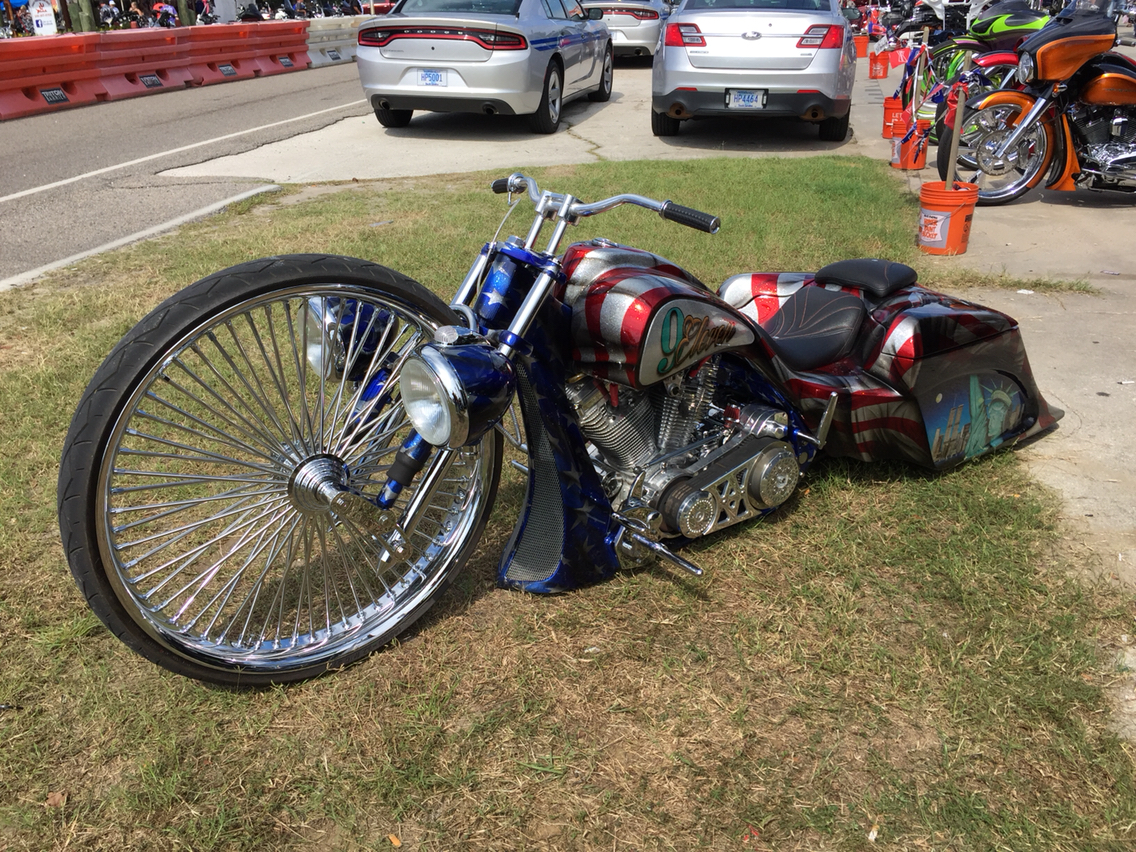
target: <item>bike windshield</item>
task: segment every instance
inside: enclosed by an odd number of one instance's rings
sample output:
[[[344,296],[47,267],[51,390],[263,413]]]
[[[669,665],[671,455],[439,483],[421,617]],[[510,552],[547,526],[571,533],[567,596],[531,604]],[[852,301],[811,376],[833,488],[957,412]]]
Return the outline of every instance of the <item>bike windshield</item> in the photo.
[[[1126,2],[1122,0],[1071,0],[1056,17],[1063,20],[1082,20],[1088,18],[1115,18],[1126,10]]]

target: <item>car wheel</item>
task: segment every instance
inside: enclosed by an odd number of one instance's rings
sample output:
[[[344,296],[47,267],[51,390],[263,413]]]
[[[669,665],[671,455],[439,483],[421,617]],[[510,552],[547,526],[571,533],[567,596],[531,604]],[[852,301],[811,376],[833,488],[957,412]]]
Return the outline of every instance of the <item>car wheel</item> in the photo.
[[[651,116],[651,125],[653,134],[658,137],[673,136],[678,134],[681,121],[666,114],[652,111]]]
[[[405,127],[410,123],[413,111],[408,109],[402,110],[387,109],[380,107],[375,107],[374,111],[379,122],[383,127],[392,128],[398,128]]]
[[[607,102],[610,98],[612,92],[614,52],[612,47],[609,43],[605,56],[601,80],[599,89],[588,94],[588,99],[594,102]]]
[[[850,119],[850,110],[841,117],[832,117],[824,119],[820,122],[819,129],[819,138],[823,141],[840,142],[844,141],[848,134]]]
[[[562,73],[558,64],[555,60],[550,63],[546,72],[543,92],[541,100],[536,112],[530,116],[530,126],[533,132],[543,134],[552,134],[558,129],[563,101]]]

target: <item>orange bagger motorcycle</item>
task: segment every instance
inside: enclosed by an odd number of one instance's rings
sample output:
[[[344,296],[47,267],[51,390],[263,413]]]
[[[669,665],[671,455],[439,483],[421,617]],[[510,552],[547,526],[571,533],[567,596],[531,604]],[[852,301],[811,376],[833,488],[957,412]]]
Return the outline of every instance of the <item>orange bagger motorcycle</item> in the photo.
[[[1051,22],[1020,45],[1017,78],[1022,88],[983,94],[969,100],[960,134],[957,164],[960,179],[979,184],[979,205],[993,205],[1013,201],[1040,184],[1057,191],[1079,188],[1136,191],[1136,64],[1123,55],[1110,52],[1117,39],[1116,21],[1124,6],[1114,0],[1074,0]],[[945,181],[949,163],[952,127],[939,139],[938,170]]]

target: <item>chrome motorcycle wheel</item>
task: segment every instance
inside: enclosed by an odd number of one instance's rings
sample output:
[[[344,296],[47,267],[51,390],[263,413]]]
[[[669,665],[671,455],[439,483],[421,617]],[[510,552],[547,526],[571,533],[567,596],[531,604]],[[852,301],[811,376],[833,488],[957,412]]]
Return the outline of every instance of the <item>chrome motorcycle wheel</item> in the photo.
[[[80,403],[65,446],[59,488],[61,529],[74,577],[99,618],[133,649],[172,671],[224,685],[254,685],[302,679],[351,662],[390,641],[424,613],[475,547],[491,508],[500,469],[500,434],[455,453],[436,453],[388,513],[372,502],[388,481],[386,472],[409,431],[397,386],[404,356],[454,316],[439,299],[405,276],[361,260],[310,255],[266,259],[227,270],[196,283],[167,301],[126,335],[99,370]]]
[[[1016,104],[998,104],[967,113],[964,117],[960,134],[956,165],[958,180],[977,184],[979,188],[978,205],[997,205],[1017,199],[1040,183],[1051,161],[1053,152],[1048,127],[1040,121],[1029,128],[1015,145],[1002,156],[997,156],[997,150],[1013,130],[1022,113],[1022,108]],[[953,128],[944,128],[939,141],[937,164],[940,177],[945,181],[949,164]]]

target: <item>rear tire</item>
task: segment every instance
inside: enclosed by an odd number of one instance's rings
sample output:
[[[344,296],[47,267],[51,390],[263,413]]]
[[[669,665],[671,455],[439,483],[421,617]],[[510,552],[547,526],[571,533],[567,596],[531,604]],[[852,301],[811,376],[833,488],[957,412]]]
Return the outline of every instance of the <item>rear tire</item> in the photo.
[[[130,648],[169,671],[216,684],[247,687],[305,679],[356,661],[394,639],[429,609],[474,550],[489,515],[501,468],[500,432],[462,450],[441,474],[441,484],[413,520],[417,527],[402,545],[370,501],[385,485],[388,466],[409,432],[397,385],[399,356],[455,317],[439,298],[405,276],[367,261],[323,255],[293,255],[254,261],[208,276],[167,300],[130,331],[111,352],[83,394],[65,442],[58,485],[61,536],[74,579],[97,617]],[[439,455],[433,452],[426,468],[392,507],[397,517]]]
[[[593,102],[608,102],[612,94],[613,82],[614,51],[610,43],[607,47],[601,79],[600,89],[588,94],[589,100]]]
[[[408,109],[403,110],[387,109],[380,107],[375,107],[374,111],[379,122],[383,127],[390,128],[399,128],[406,127],[410,122],[412,117],[413,111]]]
[[[563,81],[562,72],[558,63],[553,59],[546,70],[544,86],[540,103],[536,112],[530,116],[530,127],[533,132],[540,134],[550,134],[555,133],[559,126],[563,102]]]
[[[653,134],[658,137],[667,137],[677,135],[680,129],[681,121],[666,114],[652,111],[651,116],[651,126]]]
[[[819,137],[821,141],[837,142],[841,142],[845,140],[848,134],[850,122],[850,108],[849,111],[840,117],[831,117],[823,119],[819,124]]]

